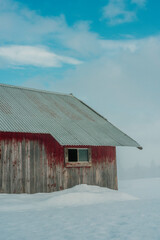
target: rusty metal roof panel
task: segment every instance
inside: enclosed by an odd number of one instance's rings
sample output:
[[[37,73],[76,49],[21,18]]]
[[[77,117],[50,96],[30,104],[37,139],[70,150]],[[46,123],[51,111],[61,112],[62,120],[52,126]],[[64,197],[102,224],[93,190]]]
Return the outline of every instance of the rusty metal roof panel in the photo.
[[[81,145],[104,146],[128,146],[141,147],[138,143],[122,132],[107,120],[74,96],[44,91],[11,86],[0,84],[0,131],[13,132],[49,133],[62,145]]]

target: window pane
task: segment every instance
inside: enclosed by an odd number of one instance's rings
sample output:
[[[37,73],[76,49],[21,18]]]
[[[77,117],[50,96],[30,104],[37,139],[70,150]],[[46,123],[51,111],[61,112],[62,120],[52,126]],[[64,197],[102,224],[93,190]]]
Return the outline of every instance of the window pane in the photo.
[[[68,149],[68,161],[71,162],[77,162],[77,149]]]
[[[79,149],[79,161],[88,161],[88,149]]]

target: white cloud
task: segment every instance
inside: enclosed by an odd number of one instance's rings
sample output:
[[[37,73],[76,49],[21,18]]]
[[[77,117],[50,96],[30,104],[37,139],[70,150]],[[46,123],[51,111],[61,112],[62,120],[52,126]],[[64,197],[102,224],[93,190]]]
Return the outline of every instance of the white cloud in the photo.
[[[47,40],[48,37],[52,38],[54,33],[56,35],[59,31],[63,31],[66,26],[65,20],[63,16],[55,17],[43,17],[39,15],[35,12],[18,6],[15,6],[15,8],[10,8],[10,5],[14,4],[13,3],[13,1],[8,1],[5,7],[5,8],[0,9],[0,40],[3,41],[13,42],[20,43],[27,43],[42,42],[43,40]]]
[[[90,22],[82,21],[76,23],[72,26],[68,26],[65,19],[63,15],[56,17],[44,17],[40,15],[36,12],[26,8],[21,4],[17,3],[12,0],[0,0],[0,42],[2,46],[6,41],[8,44],[25,45],[29,46],[38,44],[43,45],[49,43],[53,43],[49,46],[56,46],[57,51],[61,55],[66,55],[73,56],[77,59],[77,56],[88,58],[96,56],[96,57],[103,52],[107,45],[111,47],[112,43],[107,43],[100,40],[100,36],[96,33],[90,31]],[[126,5],[124,0],[110,0],[108,5],[104,7],[103,11],[104,15],[104,18],[107,18],[110,24],[118,24],[126,22],[133,21],[136,17],[136,13],[132,11],[126,10]],[[131,0],[140,5],[140,4],[144,3],[144,0]],[[132,47],[130,44],[130,49],[134,47],[132,43]],[[125,45],[122,42],[121,45]]]
[[[78,22],[72,26],[68,26],[65,19],[63,15],[56,17],[44,17],[40,15],[36,12],[23,7],[23,5],[16,4],[11,0],[0,0],[0,43],[8,42],[9,44],[28,45],[33,45],[38,44],[43,45],[47,43],[48,41],[57,48],[62,55],[64,50],[68,50],[76,56],[80,54],[83,56],[87,56],[96,54],[99,50],[100,46],[98,46],[98,34],[89,31],[89,27],[90,23],[82,21]]]
[[[101,40],[100,43],[102,48],[113,53],[122,50],[131,51],[129,52],[134,52],[136,51],[138,47],[137,42],[136,40],[113,40],[115,41],[111,40]]]
[[[141,7],[144,7],[146,4],[146,0],[131,0],[131,2],[136,4]]]
[[[89,31],[89,22],[85,22],[81,21],[79,22],[78,22],[71,28],[67,28],[66,31],[61,32],[57,35],[57,39],[66,47],[83,56],[87,56],[85,57],[96,55],[102,50],[100,45],[99,38],[100,38],[98,34]]]
[[[137,19],[137,11],[136,7],[134,10],[127,10],[127,5],[125,0],[109,0],[109,2],[103,9],[103,18],[107,20],[110,25],[116,25],[125,23],[130,22],[131,22]],[[130,0],[129,8],[130,7],[135,7],[130,4],[136,4],[138,8],[141,7],[145,7],[146,3],[146,0]]]
[[[65,17],[62,15],[58,17],[43,17],[38,14],[34,11],[25,8],[21,5],[15,3],[11,0],[0,0],[0,42],[2,46],[5,40],[8,44],[25,45],[29,46],[37,44],[42,45],[47,44],[47,41],[51,42],[53,46],[55,45],[57,50],[60,55],[66,55],[77,57],[87,58],[98,56],[106,49],[112,45],[112,43],[100,40],[100,36],[96,33],[90,31],[90,22],[82,21],[77,22],[72,26],[68,26],[66,22]],[[134,13],[129,12],[124,10],[125,6],[123,1],[118,0],[110,1],[110,4],[105,8],[112,8],[112,11],[108,11],[110,15],[112,23],[128,21]],[[122,19],[121,16],[117,18],[117,14],[121,15],[122,12]],[[130,49],[134,47],[131,45]],[[115,3],[118,3],[117,7]]]
[[[50,51],[43,47],[27,46],[3,46],[5,47],[0,47],[0,60],[5,61],[5,64],[8,64],[8,66],[12,66],[16,65],[19,66],[30,65],[38,67],[60,67],[63,63],[76,65],[81,63],[79,60],[69,57],[58,55]]]
[[[103,9],[103,17],[109,21],[107,22],[111,25],[122,24],[122,23],[131,22],[136,19],[136,13],[133,11],[126,10],[126,8],[124,0],[110,0],[108,4]]]

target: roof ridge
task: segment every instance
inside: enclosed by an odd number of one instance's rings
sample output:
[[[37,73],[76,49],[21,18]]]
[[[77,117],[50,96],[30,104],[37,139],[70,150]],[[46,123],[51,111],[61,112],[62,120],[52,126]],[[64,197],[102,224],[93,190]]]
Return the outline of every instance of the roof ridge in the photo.
[[[72,96],[73,98],[73,94],[69,93],[71,94],[63,93],[55,92],[51,91],[38,89],[34,88],[25,87],[21,86],[17,86],[6,84],[0,83],[0,88],[1,86],[4,87],[13,88],[25,90],[37,92],[47,93],[59,95],[68,96]]]

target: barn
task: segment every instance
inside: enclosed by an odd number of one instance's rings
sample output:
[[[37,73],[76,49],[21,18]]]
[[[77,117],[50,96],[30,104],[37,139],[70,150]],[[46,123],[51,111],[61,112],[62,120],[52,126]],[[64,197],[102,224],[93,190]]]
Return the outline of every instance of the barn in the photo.
[[[0,193],[26,193],[51,192],[69,188],[78,184],[85,184],[96,185],[113,189],[118,189],[117,180],[116,146],[131,146],[141,149],[141,146],[135,141],[110,123],[109,121],[71,94],[63,94],[0,84]]]

